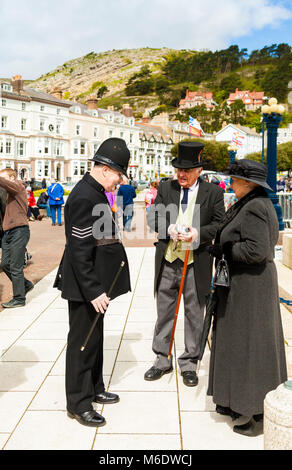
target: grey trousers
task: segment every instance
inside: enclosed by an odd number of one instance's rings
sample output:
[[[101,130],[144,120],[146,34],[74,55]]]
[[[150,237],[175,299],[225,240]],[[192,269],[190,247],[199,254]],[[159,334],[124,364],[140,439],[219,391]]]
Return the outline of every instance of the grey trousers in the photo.
[[[168,369],[172,364],[172,355],[168,360],[168,354],[170,343],[181,278],[182,278],[183,262],[178,259],[172,263],[166,261],[162,269],[162,273],[157,294],[157,319],[155,327],[152,347],[153,351],[157,356],[154,366],[162,370]],[[184,311],[184,351],[178,359],[178,364],[181,372],[190,371],[195,371],[200,348],[200,344],[203,326],[204,308],[200,306],[197,295],[193,263],[187,267],[183,291]]]

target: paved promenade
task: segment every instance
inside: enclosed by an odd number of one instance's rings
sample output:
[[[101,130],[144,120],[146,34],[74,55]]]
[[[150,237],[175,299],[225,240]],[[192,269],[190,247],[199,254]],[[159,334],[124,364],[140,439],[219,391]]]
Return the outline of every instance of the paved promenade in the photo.
[[[97,410],[105,416],[107,423],[103,428],[88,428],[67,417],[66,410],[64,380],[66,339],[68,330],[67,303],[52,286],[56,268],[41,279],[27,297],[27,305],[22,308],[0,311],[0,351],[1,355],[0,370],[0,448],[7,450],[115,450],[150,450],[202,450],[209,449],[246,450],[263,449],[263,436],[252,438],[241,436],[232,431],[232,421],[228,418],[217,414],[211,398],[206,396],[209,354],[208,347],[199,372],[199,385],[194,388],[185,387],[176,366],[174,372],[155,382],[146,382],[143,378],[144,373],[152,364],[154,357],[151,347],[156,314],[153,292],[154,247],[127,247],[131,272],[132,292],[112,301],[105,317],[105,352],[104,375],[108,390],[119,394],[121,399],[118,404],[97,406]],[[287,348],[287,355],[291,360],[292,332],[292,313],[281,305]],[[277,262],[279,281],[286,293],[292,288],[292,272]],[[173,354],[178,357],[183,346],[183,315],[180,311]]]

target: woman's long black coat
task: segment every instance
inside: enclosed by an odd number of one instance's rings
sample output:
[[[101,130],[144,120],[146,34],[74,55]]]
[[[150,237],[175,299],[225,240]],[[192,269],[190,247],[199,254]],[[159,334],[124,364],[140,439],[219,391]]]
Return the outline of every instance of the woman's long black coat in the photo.
[[[233,242],[231,262],[229,262],[231,274],[231,289],[217,288],[219,300],[212,340],[208,394],[213,396],[213,401],[222,406],[229,407],[234,411],[245,416],[263,413],[263,403],[266,394],[285,381],[287,376],[284,342],[279,304],[277,271],[273,261],[274,249],[278,239],[278,221],[273,205],[267,197],[257,197],[246,204],[235,217],[221,232],[220,242],[222,246],[227,242]]]

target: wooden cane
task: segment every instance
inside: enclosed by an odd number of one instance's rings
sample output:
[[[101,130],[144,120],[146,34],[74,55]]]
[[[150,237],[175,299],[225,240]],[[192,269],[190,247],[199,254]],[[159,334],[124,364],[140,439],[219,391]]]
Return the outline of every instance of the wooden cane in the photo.
[[[188,248],[186,251],[185,257],[182,274],[177,302],[174,320],[170,345],[168,355],[168,359],[170,359],[171,355],[171,353],[174,337],[176,325],[178,314],[180,303],[182,292],[183,290],[186,273],[188,261],[189,254],[190,250]]]
[[[83,344],[80,349],[81,351],[85,351],[84,350],[93,331],[101,314],[102,313],[98,312],[93,323],[87,336]],[[108,292],[108,297],[110,297],[110,295],[123,267],[124,267],[125,263],[126,262],[122,261],[119,269],[116,275]]]

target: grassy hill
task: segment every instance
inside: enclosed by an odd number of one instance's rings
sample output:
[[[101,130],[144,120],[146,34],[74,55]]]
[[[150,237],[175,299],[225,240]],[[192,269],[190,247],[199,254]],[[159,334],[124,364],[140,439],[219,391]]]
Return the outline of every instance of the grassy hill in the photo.
[[[275,96],[282,102],[287,101],[288,82],[291,77],[291,68],[292,60],[291,47],[287,44],[275,44],[253,52],[248,56],[246,49],[240,49],[235,44],[227,49],[213,52],[208,51],[177,50],[165,48],[156,49],[147,47],[136,49],[114,50],[101,53],[90,52],[84,56],[70,60],[52,71],[47,73],[29,84],[35,88],[50,93],[56,88],[62,89],[64,99],[75,100],[85,103],[88,96],[93,94],[98,96],[100,108],[112,105],[119,110],[124,103],[131,103],[136,116],[141,115],[146,108],[153,110],[159,106],[166,110],[175,113],[180,98],[184,96],[186,89],[212,91],[216,102],[220,105],[235,88],[263,91],[270,96]]]

